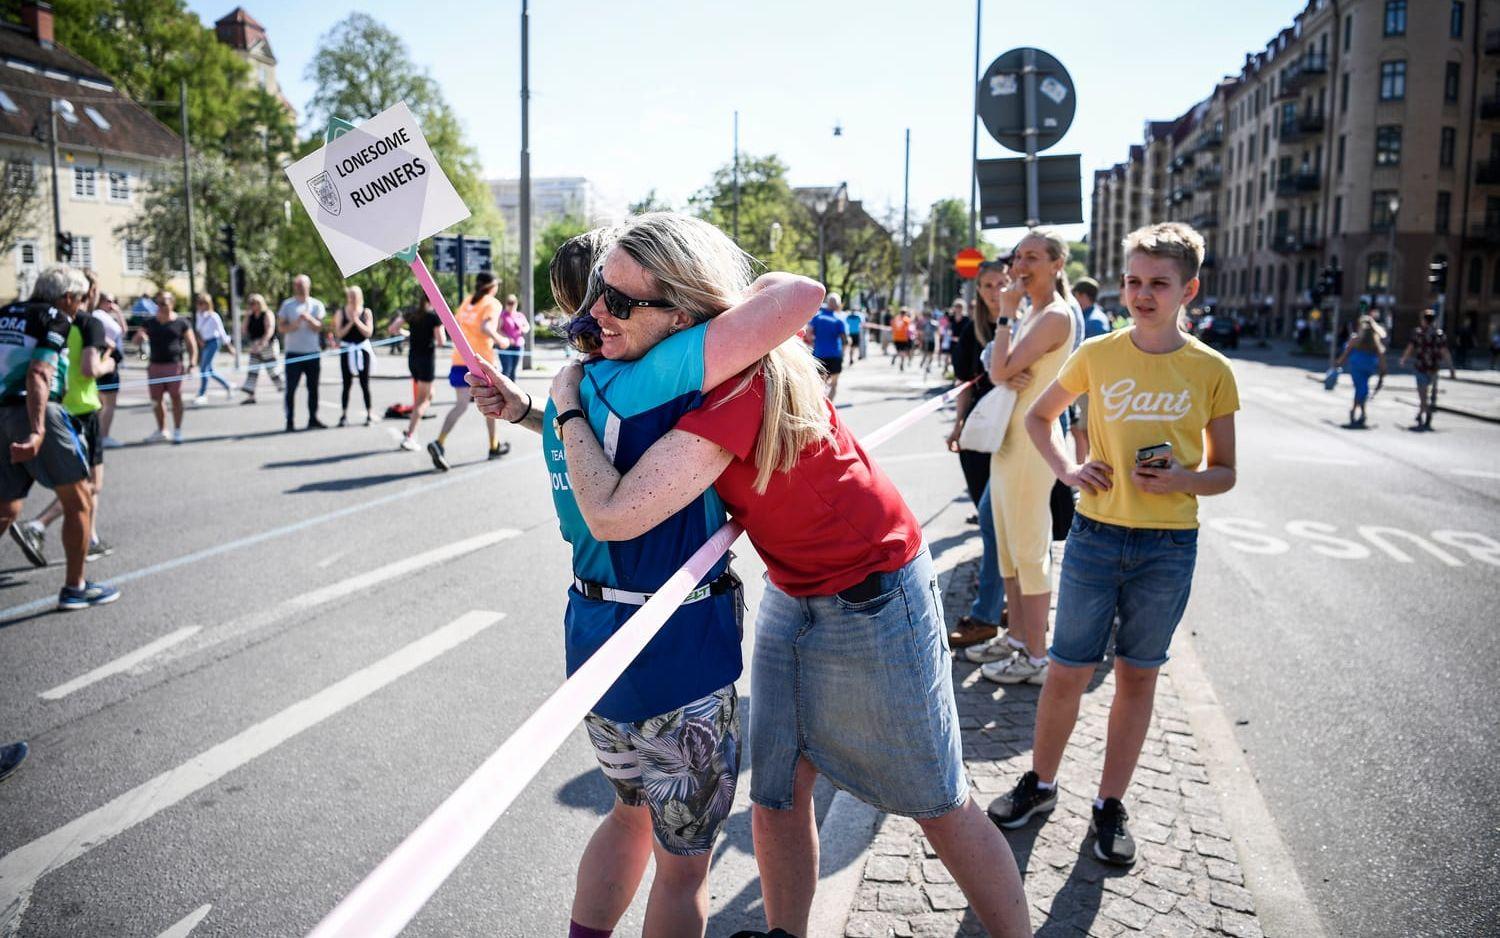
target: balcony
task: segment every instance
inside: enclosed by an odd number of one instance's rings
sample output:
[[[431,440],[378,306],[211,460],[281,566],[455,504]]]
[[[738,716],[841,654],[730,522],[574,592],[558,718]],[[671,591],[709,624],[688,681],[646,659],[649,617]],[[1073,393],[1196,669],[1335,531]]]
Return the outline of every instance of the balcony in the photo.
[[[1487,246],[1493,246],[1500,245],[1500,219],[1474,223],[1471,227],[1469,240]]]
[[[1224,140],[1223,130],[1204,130],[1198,134],[1193,143],[1193,149],[1197,151],[1213,150],[1222,147]]]
[[[1201,191],[1206,191],[1218,189],[1222,183],[1223,176],[1221,168],[1211,167],[1198,170],[1195,177],[1195,188]]]
[[[1312,234],[1302,234],[1291,232],[1277,232],[1272,237],[1271,246],[1272,250],[1281,254],[1291,254],[1318,250],[1322,245],[1321,239]]]
[[[1328,70],[1327,54],[1309,50],[1292,66],[1282,84],[1282,97],[1290,97],[1289,92],[1293,92],[1310,82],[1326,75]]]
[[[1488,95],[1481,98],[1480,109],[1480,113],[1481,119],[1488,120],[1493,120],[1500,119],[1500,95]]]
[[[1483,47],[1484,54],[1489,55],[1500,55],[1500,30],[1488,30],[1484,36]]]
[[[1192,227],[1200,231],[1213,230],[1219,228],[1219,217],[1217,213],[1211,212],[1204,212],[1194,216],[1189,220]]]
[[[1321,133],[1324,129],[1324,114],[1315,112],[1300,115],[1297,122],[1299,130],[1305,134],[1312,134]]]
[[[1176,205],[1190,200],[1194,192],[1194,188],[1191,184],[1185,183],[1179,185],[1172,190],[1168,199],[1169,204]]]
[[[1185,170],[1191,161],[1189,153],[1182,153],[1173,158],[1168,165],[1167,172],[1174,175]]]
[[[1500,185],[1500,159],[1493,159],[1476,165],[1476,183],[1480,185]]]
[[[1320,186],[1320,178],[1318,173],[1308,170],[1303,170],[1278,179],[1276,185],[1276,195],[1283,198],[1296,196],[1317,191]]]

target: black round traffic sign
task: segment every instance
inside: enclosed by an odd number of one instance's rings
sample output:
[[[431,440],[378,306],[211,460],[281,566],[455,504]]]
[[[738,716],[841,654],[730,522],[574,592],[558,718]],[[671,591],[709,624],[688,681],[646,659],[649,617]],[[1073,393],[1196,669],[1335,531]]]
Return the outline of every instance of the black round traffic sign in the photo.
[[[1069,129],[1076,111],[1076,95],[1071,77],[1059,61],[1044,51],[1028,47],[1020,47],[1005,52],[990,64],[980,81],[976,96],[978,114],[990,135],[1009,150],[1026,152],[1025,66],[1029,55],[1035,69],[1036,133],[1035,150],[1040,151],[1055,145]]]

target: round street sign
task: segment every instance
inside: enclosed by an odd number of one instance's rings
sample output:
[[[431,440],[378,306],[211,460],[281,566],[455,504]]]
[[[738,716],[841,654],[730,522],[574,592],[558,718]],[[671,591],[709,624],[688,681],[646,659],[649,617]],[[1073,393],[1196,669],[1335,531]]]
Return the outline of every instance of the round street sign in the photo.
[[[973,247],[968,247],[959,251],[955,257],[954,268],[959,277],[965,279],[971,279],[977,276],[981,264],[985,259],[981,251]]]
[[[990,135],[1005,147],[1017,152],[1026,152],[1025,89],[1023,69],[1027,52],[1033,53],[1036,71],[1036,150],[1040,151],[1055,145],[1069,129],[1076,110],[1076,96],[1071,78],[1060,62],[1043,50],[1020,47],[1006,52],[992,62],[981,79],[976,97],[978,114]]]

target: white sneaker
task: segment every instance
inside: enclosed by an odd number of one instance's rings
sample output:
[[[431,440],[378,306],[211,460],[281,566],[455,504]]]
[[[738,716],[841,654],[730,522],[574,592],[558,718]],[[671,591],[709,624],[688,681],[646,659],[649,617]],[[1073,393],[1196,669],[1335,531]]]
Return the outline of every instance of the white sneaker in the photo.
[[[193,399],[192,403],[196,406],[200,406],[206,403],[208,399],[206,395],[199,395]]]
[[[962,650],[963,658],[972,663],[981,664],[1003,660],[1011,656],[1017,648],[1008,641],[1008,631],[1001,631],[996,637],[986,642],[966,647]]]
[[[182,431],[178,427],[172,431],[171,440],[173,444],[178,444],[182,443],[183,439]]]
[[[105,449],[112,449],[121,448],[124,444],[117,439],[111,436],[106,436],[101,439],[101,446]]]
[[[147,436],[143,442],[149,444],[164,442],[169,438],[163,430],[158,430]]]
[[[416,437],[403,435],[402,439],[399,445],[399,449],[407,451],[418,451],[420,448],[420,444]]]
[[[1022,649],[1007,659],[986,664],[981,667],[981,676],[993,682],[1003,684],[1013,684],[1028,683],[1038,685],[1042,684],[1045,678],[1049,660],[1044,658],[1040,664],[1032,664],[1028,654]]]

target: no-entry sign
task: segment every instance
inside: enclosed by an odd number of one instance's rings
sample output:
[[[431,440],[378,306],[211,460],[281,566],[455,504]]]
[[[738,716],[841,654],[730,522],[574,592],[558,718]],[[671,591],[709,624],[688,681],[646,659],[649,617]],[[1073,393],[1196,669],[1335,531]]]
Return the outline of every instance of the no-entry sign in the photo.
[[[955,257],[954,266],[955,271],[960,278],[971,279],[977,276],[981,265],[985,259],[983,254],[978,248],[968,247],[959,251]]]

